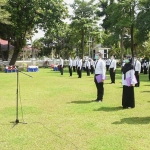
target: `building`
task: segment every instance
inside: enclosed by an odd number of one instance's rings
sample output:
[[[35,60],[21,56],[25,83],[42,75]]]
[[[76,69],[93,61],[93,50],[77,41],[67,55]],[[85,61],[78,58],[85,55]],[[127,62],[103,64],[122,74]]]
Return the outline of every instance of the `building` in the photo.
[[[6,40],[0,39],[0,59],[4,60],[2,61],[7,61],[8,60],[10,55],[10,51],[11,51],[15,48],[11,45],[7,43],[9,42]]]
[[[101,52],[103,56],[101,56],[105,59],[106,59],[110,56],[108,56],[108,52],[110,48],[105,48],[101,47],[101,44],[96,45],[93,49],[95,49],[93,51],[93,55],[92,53],[93,59],[95,57],[95,53],[100,52]]]

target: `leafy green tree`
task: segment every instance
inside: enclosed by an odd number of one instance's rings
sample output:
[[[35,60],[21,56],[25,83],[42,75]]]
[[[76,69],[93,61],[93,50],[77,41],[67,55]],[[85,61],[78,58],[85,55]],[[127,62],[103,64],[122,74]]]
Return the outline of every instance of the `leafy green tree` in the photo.
[[[5,5],[6,7],[7,1],[5,0],[0,0],[0,23],[9,24],[11,23],[8,21],[8,20],[10,16],[11,15],[7,12],[9,11],[7,11],[3,9],[2,9]]]
[[[0,29],[2,31],[4,28],[6,31],[6,27],[9,31],[9,35],[8,33],[7,36],[11,41],[11,45],[12,43],[14,46],[14,51],[10,64],[11,65],[15,64],[16,61],[20,51],[21,51],[26,42],[26,38],[27,32],[40,26],[42,28],[46,30],[49,26],[54,27],[56,23],[61,22],[62,22],[62,19],[64,19],[66,11],[66,8],[64,3],[63,0],[54,0],[56,1],[50,0],[8,0],[8,2],[5,8],[11,15],[10,16],[10,21],[13,23],[9,26],[2,26],[4,27]]]
[[[81,44],[80,48],[81,46],[82,60],[84,56],[84,50],[86,42],[89,38],[89,32],[94,28],[92,27],[99,25],[97,24],[98,18],[96,16],[96,12],[98,8],[98,5],[93,3],[95,2],[95,0],[91,0],[88,2],[84,1],[86,0],[79,1],[81,0],[75,0],[73,4],[71,6],[73,9],[73,15],[71,16],[72,24],[71,22],[71,27],[75,29],[78,35],[80,35],[79,40],[80,38]]]
[[[114,36],[114,43],[115,43],[120,40],[120,41],[122,56],[123,58],[124,53],[123,48],[124,50],[123,43],[125,35],[130,35],[131,41],[131,52],[133,56],[135,52],[134,47],[135,45],[134,36],[135,38],[134,33],[136,20],[137,10],[139,3],[139,1],[135,0],[118,0],[117,2],[112,0],[112,1],[109,2],[108,0],[101,0],[100,7],[102,8],[98,14],[100,16],[105,16],[105,18],[103,23],[102,25],[104,29],[105,27],[106,33],[109,32],[113,33],[111,35],[113,38]]]
[[[138,30],[138,42],[140,42],[140,43],[145,41],[149,39],[150,25],[150,1],[148,0],[141,0],[139,4],[139,12],[137,16],[136,27]]]

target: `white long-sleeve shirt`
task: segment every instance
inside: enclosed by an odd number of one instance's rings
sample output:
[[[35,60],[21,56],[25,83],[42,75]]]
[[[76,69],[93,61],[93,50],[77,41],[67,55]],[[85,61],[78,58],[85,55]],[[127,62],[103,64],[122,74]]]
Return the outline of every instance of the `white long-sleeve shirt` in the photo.
[[[95,74],[102,74],[102,79],[105,80],[106,72],[105,63],[101,58],[97,61],[96,61],[94,66],[95,70]]]
[[[73,65],[72,59],[70,57],[69,62],[69,66],[72,67]]]
[[[106,65],[110,65],[111,61],[112,60],[108,59],[106,61]]]
[[[61,57],[60,62],[60,64],[63,68],[63,59]]]
[[[74,67],[75,65],[76,67],[76,60],[74,60],[72,62]]]
[[[86,61],[86,68],[87,66],[89,70],[91,67],[91,65],[89,61]]]
[[[77,67],[81,69],[82,67],[82,59],[80,59],[78,63],[78,66]]]
[[[128,86],[126,79],[126,78],[130,78],[131,80],[131,84],[135,85],[137,82],[135,76],[135,71],[132,69],[128,71],[125,73],[125,77],[126,77],[124,80],[124,74],[122,74],[122,85]]]
[[[112,61],[111,59],[111,63],[109,67],[110,68],[114,68],[115,71],[116,69],[116,60],[114,58]]]
[[[140,61],[136,60],[134,63],[135,72],[136,71],[138,71],[140,74],[141,70],[141,65]]]

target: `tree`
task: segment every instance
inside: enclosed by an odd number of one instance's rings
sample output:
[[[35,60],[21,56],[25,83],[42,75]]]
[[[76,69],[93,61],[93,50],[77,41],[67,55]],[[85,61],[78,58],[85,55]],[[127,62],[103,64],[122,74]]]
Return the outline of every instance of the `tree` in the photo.
[[[122,59],[123,57],[123,45],[124,37],[126,34],[130,35],[131,39],[131,47],[130,45],[132,56],[133,56],[135,52],[135,48],[134,46],[136,45],[134,39],[134,33],[136,21],[136,17],[138,12],[137,10],[139,3],[139,1],[135,0],[118,0],[117,2],[112,0],[110,3],[108,0],[106,1],[101,0],[101,5],[100,5],[103,9],[97,14],[100,16],[105,16],[104,22],[102,25],[106,30],[108,33],[108,29],[112,34],[110,34],[114,36],[118,38],[113,38],[116,40],[120,40],[120,43],[122,52]],[[120,39],[119,38],[120,37]]]
[[[8,27],[9,26],[3,26],[2,30],[7,27],[8,30],[9,28],[10,33],[8,34],[7,35],[11,41],[11,45],[12,43],[14,46],[14,52],[12,58],[10,62],[10,65],[14,65],[17,59],[19,53],[22,49],[26,42],[26,36],[27,32],[33,29],[35,29],[39,26],[42,28],[46,29],[50,26],[54,27],[57,22],[61,22],[63,20],[61,19],[65,17],[66,8],[64,5],[63,0],[54,0],[56,1],[50,0],[8,0],[7,6],[4,8],[11,14],[10,19],[11,23],[12,21],[12,25]]]
[[[92,0],[88,1],[90,2],[86,2],[85,0],[79,1],[81,0],[75,0],[73,4],[71,6],[73,9],[73,15],[71,17],[72,20],[71,27],[75,29],[78,33],[80,36],[81,46],[82,60],[84,56],[84,49],[86,41],[88,41],[89,37],[86,37],[89,35],[89,31],[93,29],[94,26],[98,25],[97,20],[98,22],[98,18],[96,16],[96,12],[98,8],[98,5],[93,3],[96,1]]]
[[[140,42],[140,43],[145,41],[149,39],[150,25],[150,1],[148,0],[143,0],[143,1],[141,0],[139,4],[139,10],[140,10],[137,16],[136,27],[138,30],[138,42]]]
[[[9,24],[11,23],[8,21],[8,20],[10,16],[10,14],[8,13],[9,12],[3,9],[2,9],[5,5],[6,7],[6,2],[8,1],[4,0],[0,0],[0,15],[1,13],[0,18],[0,23]]]

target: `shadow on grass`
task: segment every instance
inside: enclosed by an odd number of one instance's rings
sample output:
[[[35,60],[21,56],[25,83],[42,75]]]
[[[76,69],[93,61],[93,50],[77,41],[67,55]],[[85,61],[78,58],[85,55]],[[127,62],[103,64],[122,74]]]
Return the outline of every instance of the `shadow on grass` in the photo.
[[[141,93],[146,93],[150,92],[150,91],[141,91]]]
[[[102,107],[93,111],[105,111],[109,112],[114,111],[118,111],[124,109],[121,107]]]
[[[131,117],[129,118],[124,118],[119,121],[114,122],[111,124],[125,124],[123,123],[132,124],[149,124],[150,122],[150,117]]]
[[[92,101],[73,101],[69,103],[81,104],[86,104],[96,102],[94,101],[90,100]]]
[[[150,86],[150,85],[142,85],[145,86]]]

